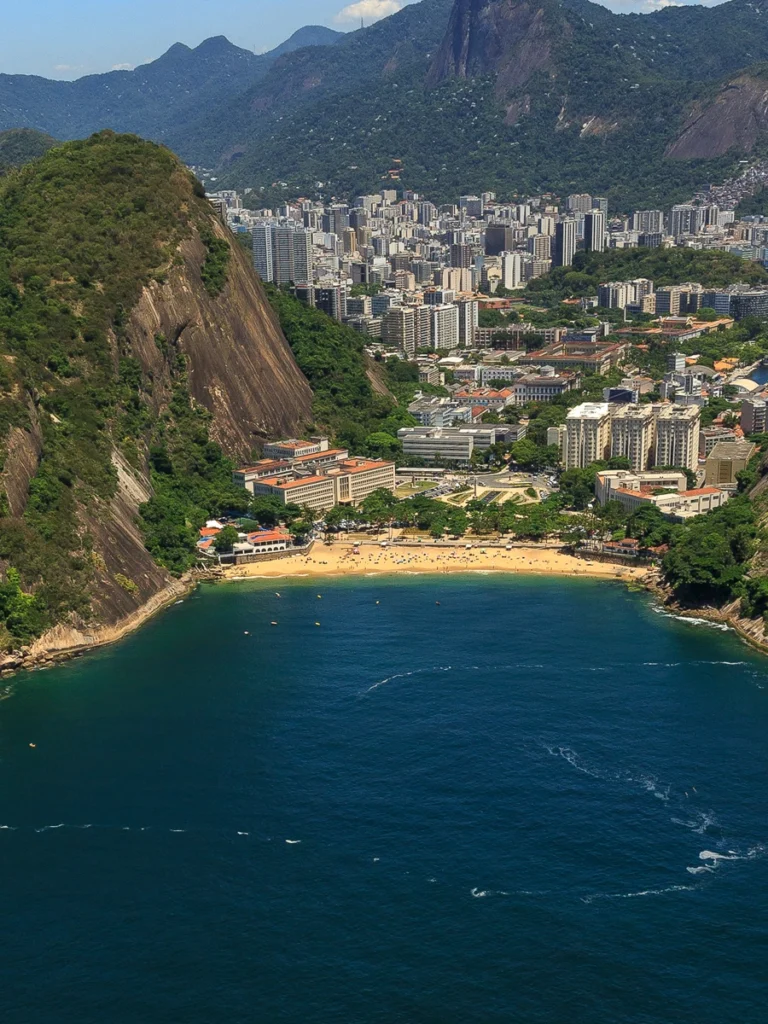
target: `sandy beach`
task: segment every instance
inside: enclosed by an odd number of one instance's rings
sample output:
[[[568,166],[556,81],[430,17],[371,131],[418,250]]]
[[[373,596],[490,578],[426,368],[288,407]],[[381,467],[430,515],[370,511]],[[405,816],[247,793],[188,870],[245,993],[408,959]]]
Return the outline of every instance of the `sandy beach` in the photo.
[[[584,560],[544,547],[518,547],[508,551],[504,548],[484,547],[431,547],[429,543],[399,544],[393,547],[383,548],[372,542],[359,544],[359,554],[354,554],[352,542],[336,541],[332,545],[316,544],[309,556],[297,555],[275,560],[242,565],[226,570],[226,579],[271,578],[410,573],[501,572],[640,580],[647,574],[647,568]]]

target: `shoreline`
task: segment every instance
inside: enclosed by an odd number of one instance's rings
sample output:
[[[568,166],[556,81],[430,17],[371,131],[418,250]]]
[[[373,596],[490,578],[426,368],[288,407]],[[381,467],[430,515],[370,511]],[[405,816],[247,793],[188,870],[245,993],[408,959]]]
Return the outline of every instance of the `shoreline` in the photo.
[[[641,583],[649,573],[648,567],[627,565],[579,558],[556,549],[533,545],[505,548],[475,544],[470,551],[463,546],[398,543],[384,548],[375,543],[337,542],[329,546],[316,544],[309,555],[295,555],[271,561],[257,562],[225,568],[220,577],[224,582],[240,582],[252,579],[281,579],[346,576],[403,575],[435,575],[471,572],[622,580]],[[352,554],[353,546],[359,547],[359,554]]]
[[[19,672],[49,667],[97,649],[117,643],[138,630],[151,619],[170,606],[183,599],[197,586],[199,579],[194,573],[188,573],[176,580],[171,581],[128,616],[111,625],[103,625],[92,628],[85,626],[81,628],[61,623],[38,638],[28,648],[10,653],[0,660],[0,677],[7,678]]]
[[[474,545],[471,551],[457,545],[399,544],[382,548],[377,542],[359,542],[360,554],[352,555],[353,541],[313,547],[312,553],[204,572],[194,570],[164,587],[126,618],[110,626],[101,626],[91,629],[59,624],[24,650],[13,652],[0,659],[0,678],[8,678],[22,671],[47,668],[117,642],[138,631],[144,624],[194,591],[200,583],[234,583],[252,580],[283,581],[349,577],[371,578],[376,576],[401,577],[473,574],[598,579],[623,583],[648,592],[660,607],[680,617],[708,621],[732,629],[739,639],[762,655],[768,655],[768,642],[753,635],[754,621],[741,619],[732,608],[683,608],[673,601],[653,568],[589,560],[565,553],[557,548],[531,545],[512,548]]]

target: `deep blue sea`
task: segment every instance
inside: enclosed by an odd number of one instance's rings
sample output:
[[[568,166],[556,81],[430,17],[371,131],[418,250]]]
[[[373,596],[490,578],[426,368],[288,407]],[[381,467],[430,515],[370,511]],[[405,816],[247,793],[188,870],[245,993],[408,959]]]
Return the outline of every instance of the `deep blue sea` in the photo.
[[[477,576],[236,584],[202,589],[121,644],[55,669],[15,678],[0,705],[0,987],[3,1024],[211,1024],[215,1022],[338,1024],[766,1024],[768,1011],[768,664],[725,631],[664,616],[646,598],[615,583]]]

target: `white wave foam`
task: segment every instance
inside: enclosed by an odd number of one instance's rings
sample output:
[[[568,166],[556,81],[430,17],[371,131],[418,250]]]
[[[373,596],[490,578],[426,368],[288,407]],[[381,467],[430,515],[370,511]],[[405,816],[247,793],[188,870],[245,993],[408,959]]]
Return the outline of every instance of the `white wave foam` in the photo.
[[[509,896],[510,893],[500,890],[481,890],[474,888],[470,891],[473,898],[482,898],[490,896]]]
[[[658,889],[654,889],[622,893],[597,893],[581,897],[581,901],[588,904],[600,899],[628,899],[659,895],[683,891],[692,891],[699,887],[695,885],[676,885]]]
[[[66,824],[62,823],[54,825],[47,825],[37,829],[35,831],[39,833],[57,829],[64,828]]]
[[[250,834],[247,832],[239,831],[238,830],[237,835],[242,836],[247,836]]]
[[[560,757],[567,761],[571,766],[583,773],[595,778],[604,778],[602,774],[586,766],[582,761],[579,756],[572,748],[561,746],[554,747],[544,744],[545,748],[552,757]]]
[[[375,683],[365,691],[366,694],[371,692],[388,683],[398,679],[408,678],[417,675],[425,674],[431,672],[449,672],[453,670],[453,666],[435,666],[428,668],[414,670],[402,673],[397,673],[383,679]]]
[[[653,612],[664,617],[693,625],[703,625],[723,631],[727,631],[731,628],[727,624],[712,621],[708,619],[691,616],[679,615],[671,613],[658,606],[653,606]]]
[[[0,825],[0,830],[13,830],[13,831],[17,830],[17,827],[6,825]]]
[[[184,829],[170,829],[168,830],[172,833],[184,833],[188,830]]]
[[[295,840],[287,839],[285,840],[286,844],[293,845],[299,844],[302,842],[299,840]]]

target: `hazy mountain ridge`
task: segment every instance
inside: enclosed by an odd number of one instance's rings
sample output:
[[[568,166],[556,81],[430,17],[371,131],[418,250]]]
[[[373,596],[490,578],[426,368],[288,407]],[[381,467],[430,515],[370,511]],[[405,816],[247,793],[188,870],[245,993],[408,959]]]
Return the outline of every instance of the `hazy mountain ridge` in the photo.
[[[274,62],[301,47],[331,45],[344,35],[320,26],[310,26],[300,30],[272,51],[259,55],[230,43],[224,36],[213,37],[192,48],[177,42],[159,59],[130,71],[118,71],[86,76],[71,82],[56,81],[34,76],[0,74],[0,128],[30,127],[47,132],[63,140],[82,137],[104,128],[134,133],[160,141],[173,129],[183,135],[190,123],[200,115],[201,101],[211,108],[228,98],[234,99],[268,71]]]

